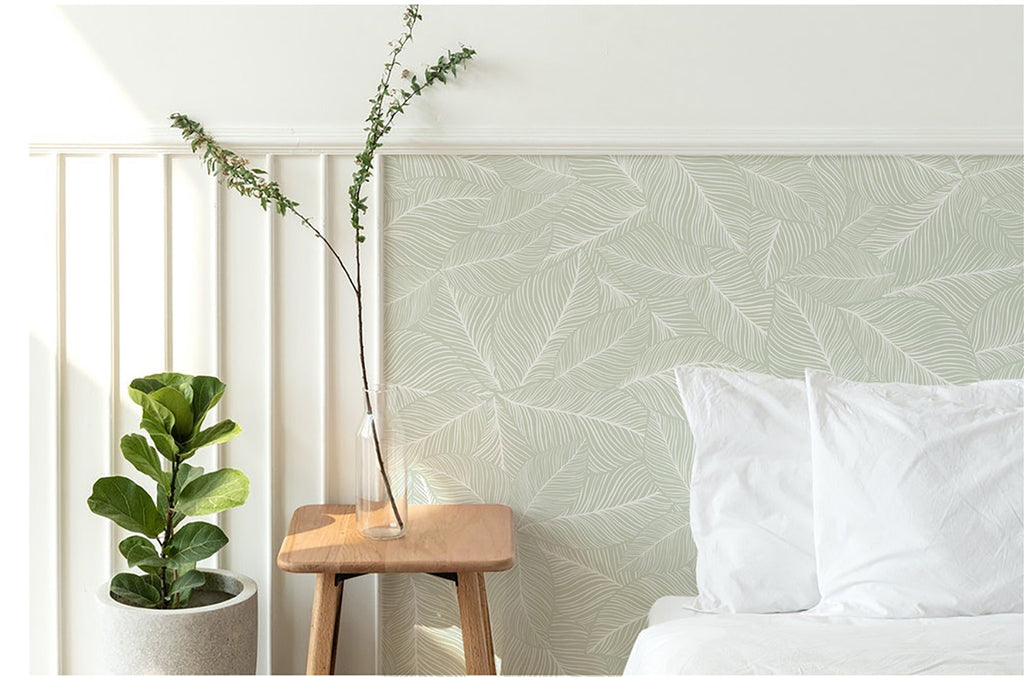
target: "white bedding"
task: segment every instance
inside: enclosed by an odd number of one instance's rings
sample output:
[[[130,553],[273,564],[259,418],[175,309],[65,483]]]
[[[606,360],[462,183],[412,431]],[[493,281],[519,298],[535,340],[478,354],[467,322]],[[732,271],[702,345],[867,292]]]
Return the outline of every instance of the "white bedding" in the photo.
[[[693,612],[694,597],[665,597],[653,604],[649,617],[649,627],[639,634],[624,671],[625,675],[668,674],[1024,674],[1024,615],[1017,613],[978,616],[911,619],[846,618],[798,613],[774,614],[716,614]]]

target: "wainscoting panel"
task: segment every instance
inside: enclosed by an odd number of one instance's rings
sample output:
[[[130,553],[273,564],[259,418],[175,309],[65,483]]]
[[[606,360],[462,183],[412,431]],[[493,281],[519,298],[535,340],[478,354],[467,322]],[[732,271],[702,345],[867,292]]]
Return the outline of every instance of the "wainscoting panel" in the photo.
[[[384,239],[385,379],[401,394],[400,425],[414,471],[415,501],[508,502],[517,516],[518,562],[512,571],[487,574],[495,643],[503,674],[619,674],[652,602],[659,596],[694,594],[694,548],[688,525],[688,479],[694,447],[670,369],[691,362],[800,378],[808,366],[856,379],[941,383],[1024,376],[1024,174],[1021,156],[445,156],[389,156],[385,168]],[[443,583],[426,576],[385,577],[382,588],[384,671],[390,674],[457,674],[463,669],[456,610]]]
[[[278,571],[275,558],[293,510],[301,504],[351,500],[351,477],[345,476],[359,415],[359,380],[351,331],[354,305],[324,247],[294,218],[284,220],[218,186],[192,154],[131,152],[40,153],[31,158],[39,219],[33,250],[39,302],[31,305],[31,382],[32,668],[33,672],[101,674],[94,617],[94,590],[125,565],[116,547],[124,532],[88,511],[86,500],[96,479],[114,473],[129,475],[147,488],[151,485],[119,456],[119,436],[137,430],[140,412],[126,393],[130,379],[165,370],[215,374],[228,384],[224,398],[210,417],[230,417],[241,424],[243,433],[224,447],[201,450],[194,461],[209,470],[224,466],[238,467],[251,478],[250,498],[245,505],[217,516],[232,542],[203,566],[223,566],[253,577],[260,591],[260,673],[304,673],[312,579]],[[327,223],[340,251],[350,258],[351,228],[330,221],[344,214],[350,157],[294,153],[249,155],[252,165],[266,168],[317,224]],[[347,586],[347,637],[371,647],[376,640],[375,580],[369,579]],[[373,650],[348,660],[341,671],[363,674],[373,671]],[[368,284],[376,284],[374,261],[367,264]]]
[[[60,398],[62,430],[58,449],[59,547],[61,558],[60,598],[62,605],[61,631],[65,658],[72,664],[89,666],[97,640],[96,625],[80,621],[93,617],[95,584],[106,577],[111,569],[114,535],[109,521],[83,518],[93,479],[110,473],[113,467],[112,310],[115,305],[112,290],[112,247],[114,229],[112,199],[116,194],[116,165],[110,157],[67,157],[64,162],[64,309],[63,344],[64,360]]]

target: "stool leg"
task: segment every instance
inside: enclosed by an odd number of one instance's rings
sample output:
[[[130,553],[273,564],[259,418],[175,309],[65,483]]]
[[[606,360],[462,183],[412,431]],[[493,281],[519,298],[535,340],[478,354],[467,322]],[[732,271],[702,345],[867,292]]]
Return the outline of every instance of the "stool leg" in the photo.
[[[331,573],[321,573],[316,575],[311,621],[306,671],[307,675],[322,675],[333,674],[336,654],[340,612],[343,592],[343,581],[335,582],[335,575]]]
[[[484,578],[483,574],[478,572],[459,572],[458,576],[457,587],[466,664],[466,674],[471,675],[495,675],[496,672]]]

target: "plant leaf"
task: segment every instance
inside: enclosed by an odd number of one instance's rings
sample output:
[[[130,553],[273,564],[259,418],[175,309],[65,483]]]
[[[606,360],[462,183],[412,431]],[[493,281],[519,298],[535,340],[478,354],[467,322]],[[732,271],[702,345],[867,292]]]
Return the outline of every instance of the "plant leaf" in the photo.
[[[165,432],[156,432],[149,430],[150,437],[159,453],[170,461],[174,461],[179,452],[178,445],[172,435]]]
[[[120,447],[124,457],[131,465],[144,474],[157,481],[164,490],[168,490],[170,486],[170,481],[168,473],[164,472],[156,450],[151,447],[143,436],[138,434],[128,434],[121,438]]]
[[[120,552],[126,559],[129,567],[134,567],[139,565],[139,563],[149,558],[158,556],[155,547],[149,539],[136,535],[132,535],[121,541],[118,547]]]
[[[144,577],[130,573],[119,573],[111,580],[110,593],[122,601],[131,605],[150,608],[158,606],[161,598],[159,590],[150,584]]]
[[[220,400],[226,387],[224,383],[212,376],[197,376],[191,381],[193,395],[191,403],[191,409],[193,417],[193,434],[198,432],[207,414]]]
[[[195,591],[194,587],[183,591],[178,595],[177,606],[179,608],[187,606],[194,591]],[[178,567],[176,571],[178,576],[183,576],[195,569],[195,563],[187,563]]]
[[[155,377],[160,375],[154,375],[135,379],[129,385],[129,394],[132,400],[141,406],[141,395],[147,395],[167,385]]]
[[[228,538],[220,528],[210,523],[204,522],[189,522],[174,534],[171,542],[172,550],[171,560],[178,566],[195,563],[212,555],[228,543]]]
[[[185,441],[191,438],[193,429],[193,416],[191,406],[181,391],[174,387],[168,386],[149,395],[152,399],[165,407],[173,415],[173,425],[171,431],[175,439],[179,441]]]
[[[174,415],[167,407],[154,400],[150,394],[131,386],[129,390],[131,398],[143,408],[143,413],[140,428],[147,431],[160,454],[169,460],[174,460],[178,452],[178,446],[172,435],[174,426]],[[157,381],[146,381],[147,387]],[[138,384],[138,378],[133,384]]]
[[[204,470],[202,467],[194,466],[182,462],[179,466],[176,481],[176,492],[180,495],[181,490],[189,483],[203,474]]]
[[[160,569],[165,568],[175,570],[179,568],[174,560],[156,555],[139,560],[136,565],[140,568],[149,573],[158,574]]]
[[[199,516],[212,514],[241,505],[246,501],[249,491],[249,479],[239,470],[227,468],[214,471],[196,478],[183,488],[176,504],[176,510],[188,516]]]
[[[143,414],[140,427],[152,433],[169,435],[173,433],[174,417],[172,412],[160,403],[155,401],[149,394],[140,396],[140,402],[143,409]]]
[[[202,586],[205,582],[205,575],[201,572],[195,569],[191,569],[178,577],[171,585],[170,590],[170,595],[182,595]],[[182,599],[183,603],[188,599]]]
[[[242,431],[241,427],[230,419],[226,419],[196,434],[189,442],[186,451],[191,452],[187,454],[186,458],[191,456],[195,451],[203,447],[223,443],[228,441],[237,435]]]
[[[88,500],[89,509],[96,514],[110,519],[126,530],[154,537],[160,533],[164,526],[160,513],[150,497],[143,489],[130,479],[120,476],[100,478],[94,483],[92,493]]]
[[[163,372],[146,376],[144,380],[160,382],[161,387],[172,387],[182,391],[188,389],[191,385],[194,379],[191,375],[173,372]]]

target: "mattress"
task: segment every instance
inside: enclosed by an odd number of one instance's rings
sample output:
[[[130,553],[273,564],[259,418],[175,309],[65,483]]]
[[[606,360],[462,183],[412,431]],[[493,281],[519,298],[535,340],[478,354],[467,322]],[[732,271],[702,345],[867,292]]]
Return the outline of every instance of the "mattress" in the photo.
[[[625,675],[660,674],[1020,674],[1024,673],[1024,614],[998,614],[970,617],[907,619],[882,619],[821,616],[806,612],[779,614],[715,614],[692,611],[693,597],[667,597],[659,599],[651,608],[648,627],[638,635],[624,671]]]

